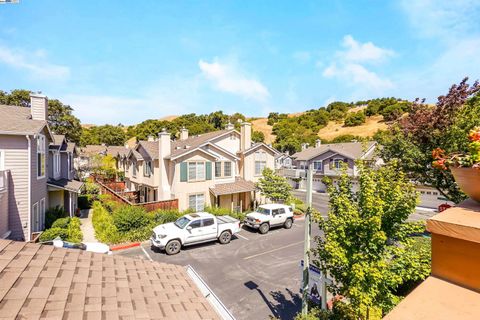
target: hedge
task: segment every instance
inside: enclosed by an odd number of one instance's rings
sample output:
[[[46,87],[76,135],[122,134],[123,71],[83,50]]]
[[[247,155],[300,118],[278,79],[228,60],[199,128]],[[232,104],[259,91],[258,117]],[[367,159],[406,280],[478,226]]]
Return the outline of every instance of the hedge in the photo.
[[[83,239],[83,235],[80,228],[81,222],[77,217],[71,218],[67,217],[55,220],[53,223],[51,228],[47,229],[41,234],[39,239],[41,242],[48,241],[52,240],[58,237],[65,241],[76,243],[80,243]]]

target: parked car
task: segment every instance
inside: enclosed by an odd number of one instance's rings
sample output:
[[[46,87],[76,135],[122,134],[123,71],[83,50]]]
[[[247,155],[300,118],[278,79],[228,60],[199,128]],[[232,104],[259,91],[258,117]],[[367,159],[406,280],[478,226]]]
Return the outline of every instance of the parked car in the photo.
[[[180,251],[182,246],[186,246],[190,245],[218,240],[222,244],[228,244],[232,236],[240,231],[240,221],[229,216],[215,216],[209,213],[203,212],[188,214],[181,217],[174,222],[160,225],[154,228],[151,240],[151,245],[162,250],[165,250],[168,255],[176,254]]]
[[[292,226],[294,221],[293,216],[293,211],[291,207],[283,204],[267,204],[263,205],[260,205],[255,212],[247,214],[245,221],[245,225],[251,228],[257,229],[261,234],[265,234],[269,231],[271,227],[278,226],[282,226],[287,229],[290,229]]]

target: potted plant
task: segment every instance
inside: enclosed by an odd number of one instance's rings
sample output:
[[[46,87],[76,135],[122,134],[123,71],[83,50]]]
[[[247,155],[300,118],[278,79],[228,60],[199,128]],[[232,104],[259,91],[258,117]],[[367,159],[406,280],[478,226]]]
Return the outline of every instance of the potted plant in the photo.
[[[432,164],[435,168],[442,170],[450,169],[456,182],[461,190],[471,198],[480,203],[480,127],[476,127],[471,130],[468,136],[470,142],[468,145],[468,151],[464,153],[457,153],[449,155],[446,155],[445,151],[439,148],[432,151],[432,155],[435,160]]]

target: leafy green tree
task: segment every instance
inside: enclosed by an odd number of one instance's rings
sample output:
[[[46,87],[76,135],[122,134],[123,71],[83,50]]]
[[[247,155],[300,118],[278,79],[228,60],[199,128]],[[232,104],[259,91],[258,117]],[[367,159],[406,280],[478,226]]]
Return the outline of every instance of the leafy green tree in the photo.
[[[223,111],[217,111],[210,113],[208,116],[208,123],[209,123],[214,126],[214,128],[219,130],[224,129],[226,125],[229,121],[229,116],[223,113]]]
[[[477,81],[472,85],[467,84],[467,77],[458,84],[452,86],[447,95],[439,97],[435,106],[427,105],[418,100],[411,106],[411,110],[408,115],[389,127],[388,134],[384,133],[375,136],[383,146],[381,153],[382,158],[387,161],[398,158],[403,171],[408,173],[412,180],[422,184],[431,185],[438,189],[447,199],[458,203],[466,197],[458,188],[450,172],[433,168],[431,164],[433,160],[432,151],[436,148],[441,148],[448,154],[468,151],[468,140],[464,138],[473,127],[480,125],[480,86]]]
[[[57,99],[53,99],[48,101],[48,122],[51,130],[56,134],[64,134],[68,140],[79,144],[82,131],[80,120],[72,114],[73,110],[69,105],[65,105]]]
[[[252,134],[252,141],[256,143],[263,142],[265,141],[265,136],[263,132],[259,131],[253,131]]]
[[[348,113],[345,119],[344,124],[345,126],[350,127],[354,126],[358,126],[364,123],[365,123],[366,119],[365,113],[363,111],[360,111],[356,112]]]
[[[30,107],[30,93],[32,93],[32,91],[21,89],[14,89],[16,90],[11,90],[10,93],[3,92],[3,94],[0,94],[0,98],[2,99],[0,102],[2,104],[18,106],[26,107]]]
[[[256,185],[260,192],[269,199],[273,201],[285,201],[291,197],[291,193],[292,187],[285,178],[276,174],[273,170],[269,168],[265,168],[262,173],[262,176],[259,180]]]
[[[425,273],[414,269],[400,270],[399,266],[411,267],[411,255],[405,264],[406,252],[410,247],[412,240],[408,235],[422,226],[416,228],[405,224],[406,219],[415,209],[418,197],[415,186],[399,168],[397,163],[391,162],[377,170],[368,167],[359,162],[359,188],[357,192],[352,191],[353,178],[347,175],[346,170],[339,178],[336,185],[328,178],[324,179],[328,189],[330,208],[327,219],[319,218],[319,224],[325,236],[317,238],[314,263],[333,278],[334,282],[328,289],[334,294],[339,294],[346,297],[360,319],[367,319],[370,312],[381,309],[385,313],[401,299],[393,293],[404,281],[405,273],[412,272],[407,278],[419,280],[426,277]]]
[[[104,144],[110,146],[117,146],[124,145],[127,137],[125,131],[124,127],[121,126],[103,125],[101,126],[96,126],[89,128],[83,128],[80,140],[80,144],[84,146],[87,145],[93,145]]]

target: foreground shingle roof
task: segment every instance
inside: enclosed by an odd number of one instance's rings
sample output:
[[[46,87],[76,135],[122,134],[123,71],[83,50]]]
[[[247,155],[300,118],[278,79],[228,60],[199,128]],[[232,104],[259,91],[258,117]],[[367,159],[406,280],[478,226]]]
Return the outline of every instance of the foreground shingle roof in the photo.
[[[235,182],[230,183],[218,184],[213,187],[210,188],[210,191],[216,196],[230,194],[240,193],[254,191],[255,189],[255,185],[253,182],[245,180],[244,179],[240,177],[236,177]]]
[[[50,179],[47,183],[52,186],[71,191],[78,193],[83,186],[84,184],[83,182],[75,180],[71,180],[65,179],[56,180]]]
[[[331,151],[339,153],[349,157],[352,159],[360,159],[364,155],[365,151],[370,149],[377,142],[371,141],[365,143],[359,142],[338,143],[332,144],[325,144],[315,148],[309,148],[305,150],[296,153],[291,156],[297,160],[304,161],[309,160],[318,156],[328,151]]]
[[[47,125],[46,121],[39,120],[35,120],[31,119],[30,108],[26,107],[0,105],[0,134],[29,135],[38,133]]]
[[[13,319],[184,319],[218,319],[217,315],[189,278],[183,267],[138,259],[133,259],[116,255],[112,256],[73,249],[56,248],[52,246],[4,240],[0,240],[0,318]]]

